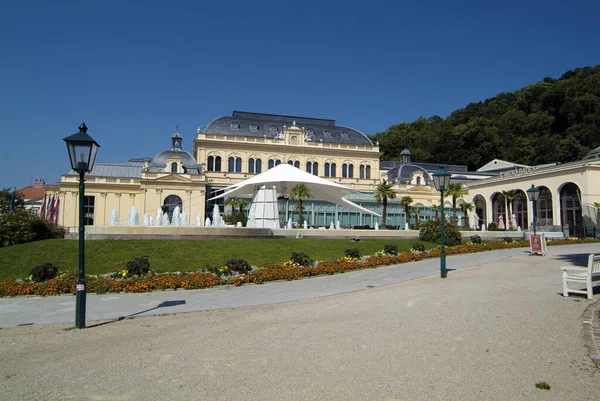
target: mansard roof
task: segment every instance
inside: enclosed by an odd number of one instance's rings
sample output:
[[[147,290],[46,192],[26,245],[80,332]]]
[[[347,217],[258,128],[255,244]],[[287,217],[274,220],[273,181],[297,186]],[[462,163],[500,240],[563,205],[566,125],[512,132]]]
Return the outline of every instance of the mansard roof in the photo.
[[[366,135],[355,129],[336,125],[336,120],[269,114],[235,111],[229,116],[225,116],[214,119],[204,128],[203,133],[233,136],[265,137],[274,138],[283,132],[283,126],[292,126],[295,122],[296,126],[305,128],[307,140],[316,142],[333,143],[367,146],[373,146],[372,142]]]

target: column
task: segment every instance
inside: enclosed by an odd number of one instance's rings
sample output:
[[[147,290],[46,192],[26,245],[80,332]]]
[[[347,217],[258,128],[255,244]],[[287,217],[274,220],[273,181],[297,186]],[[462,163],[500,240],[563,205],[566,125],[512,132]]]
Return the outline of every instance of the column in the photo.
[[[106,218],[107,197],[107,193],[106,192],[102,192],[100,193],[103,203],[103,215],[102,222],[103,220],[103,225],[107,225]]]
[[[561,203],[560,194],[558,190],[558,188],[554,189],[551,189],[553,210],[553,225],[561,225],[562,227],[561,215],[560,210],[561,212]]]

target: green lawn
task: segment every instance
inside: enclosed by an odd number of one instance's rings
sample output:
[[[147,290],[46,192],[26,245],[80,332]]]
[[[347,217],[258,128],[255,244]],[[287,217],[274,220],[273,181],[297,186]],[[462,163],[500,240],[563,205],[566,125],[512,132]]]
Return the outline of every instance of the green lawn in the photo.
[[[221,266],[227,259],[240,258],[247,260],[251,265],[262,266],[271,262],[282,262],[288,259],[293,251],[306,252],[312,259],[320,260],[338,259],[344,256],[345,249],[357,247],[362,255],[368,255],[383,249],[385,244],[396,244],[400,252],[409,250],[418,240],[363,239],[356,243],[348,239],[247,239],[183,240],[96,240],[86,241],[86,274],[99,274],[124,270],[126,262],[136,257],[147,255],[152,269],[156,271],[197,271],[209,266]],[[40,264],[51,263],[61,270],[77,270],[78,256],[78,241],[72,240],[54,239],[0,248],[0,279],[8,277],[23,278],[28,276],[31,269]],[[432,243],[424,243],[427,249],[434,247]]]

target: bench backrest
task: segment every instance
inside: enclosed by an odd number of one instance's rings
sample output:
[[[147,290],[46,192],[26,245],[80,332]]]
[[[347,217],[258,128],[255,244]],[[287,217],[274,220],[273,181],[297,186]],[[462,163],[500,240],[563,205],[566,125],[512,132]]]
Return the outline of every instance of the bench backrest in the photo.
[[[591,254],[589,255],[588,266],[588,270],[591,275],[600,275],[600,254]]]

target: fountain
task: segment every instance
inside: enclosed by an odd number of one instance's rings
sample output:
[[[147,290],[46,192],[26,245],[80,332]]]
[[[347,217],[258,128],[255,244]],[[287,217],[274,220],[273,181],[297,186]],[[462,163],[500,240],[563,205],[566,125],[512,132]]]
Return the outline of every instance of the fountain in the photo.
[[[150,217],[146,212],[144,215],[143,225],[146,226],[147,226],[151,225],[150,221]]]
[[[292,229],[292,221],[291,216],[288,220],[287,225],[287,229]]]
[[[127,225],[130,226],[135,226],[139,224],[139,214],[135,206],[132,206],[128,215],[127,220]]]
[[[161,219],[161,223],[160,225],[164,226],[168,226],[170,225],[170,221],[168,213],[163,213]]]
[[[181,225],[180,214],[180,210],[179,206],[176,206],[173,212],[171,224],[173,226],[179,226]]]
[[[374,228],[375,230],[379,230],[379,227],[378,222],[375,222],[375,227]]]
[[[223,220],[220,215],[220,212],[219,207],[216,203],[213,208],[213,226],[220,227],[226,226]]]
[[[183,226],[189,226],[189,220],[188,215],[184,212],[186,211],[182,211],[181,214],[180,219],[182,227]]]
[[[306,220],[304,220],[303,224],[303,228],[306,229],[308,228],[308,224]]]
[[[336,222],[336,229],[339,230],[341,229],[340,223],[338,219]]]
[[[251,208],[249,213],[248,218],[246,225],[247,228],[254,228],[255,226],[255,217],[254,210],[255,209]]]
[[[211,225],[211,221],[209,217],[207,217],[205,221],[205,225],[206,227],[210,227]]]
[[[163,215],[162,210],[159,206],[157,209],[156,215],[155,222],[157,226],[161,226],[162,225]]]
[[[112,226],[119,225],[118,217],[116,209],[113,209],[109,217],[109,225]]]
[[[236,225],[237,228],[242,228],[243,226],[241,222],[242,221],[238,221]]]
[[[333,230],[334,228],[334,224],[332,220],[330,223],[329,229]]]
[[[405,230],[410,230],[410,227],[408,222],[406,223],[405,224]]]

